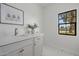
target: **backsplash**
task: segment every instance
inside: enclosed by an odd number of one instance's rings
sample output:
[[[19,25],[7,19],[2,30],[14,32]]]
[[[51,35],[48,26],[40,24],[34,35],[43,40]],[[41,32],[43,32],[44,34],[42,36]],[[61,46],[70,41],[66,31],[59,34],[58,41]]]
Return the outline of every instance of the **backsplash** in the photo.
[[[11,36],[11,37],[14,36],[14,30],[16,26],[12,25],[0,24],[0,28],[1,26],[0,31],[0,39],[3,38]]]

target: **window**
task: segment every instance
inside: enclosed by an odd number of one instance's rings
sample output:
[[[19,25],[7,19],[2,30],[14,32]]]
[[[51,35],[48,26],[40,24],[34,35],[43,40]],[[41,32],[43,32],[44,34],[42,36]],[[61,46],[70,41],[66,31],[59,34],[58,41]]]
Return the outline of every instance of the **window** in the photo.
[[[58,15],[58,33],[64,35],[71,35],[76,36],[76,22],[77,14],[77,10],[75,9],[76,10],[71,10],[66,12],[60,13]]]

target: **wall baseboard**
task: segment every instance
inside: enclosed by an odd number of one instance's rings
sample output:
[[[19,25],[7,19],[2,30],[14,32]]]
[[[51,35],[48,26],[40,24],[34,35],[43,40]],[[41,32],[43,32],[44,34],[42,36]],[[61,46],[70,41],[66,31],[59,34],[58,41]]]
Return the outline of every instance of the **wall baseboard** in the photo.
[[[63,52],[65,52],[74,56],[79,56],[79,53],[75,51],[67,49],[68,48],[59,47],[55,45],[53,45],[52,48],[55,48]]]
[[[53,48],[57,49],[57,50],[62,52],[65,53],[66,53],[73,56],[79,56],[79,53],[76,51],[70,50],[66,48],[60,47],[56,45],[53,44],[52,46],[48,45],[50,46],[46,45],[45,46],[49,48],[50,48],[54,49]]]

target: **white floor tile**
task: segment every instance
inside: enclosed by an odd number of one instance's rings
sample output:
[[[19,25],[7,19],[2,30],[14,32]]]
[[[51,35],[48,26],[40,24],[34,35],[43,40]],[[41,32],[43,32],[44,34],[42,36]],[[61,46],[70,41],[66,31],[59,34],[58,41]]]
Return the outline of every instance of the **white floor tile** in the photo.
[[[68,53],[55,48],[44,47],[43,50],[43,56],[74,56]]]

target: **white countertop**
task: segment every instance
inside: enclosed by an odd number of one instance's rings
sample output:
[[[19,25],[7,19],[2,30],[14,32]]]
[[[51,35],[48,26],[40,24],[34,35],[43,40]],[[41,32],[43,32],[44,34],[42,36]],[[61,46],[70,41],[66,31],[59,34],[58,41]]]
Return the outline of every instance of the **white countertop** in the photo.
[[[0,47],[3,46],[4,46],[8,44],[14,43],[20,41],[29,39],[33,37],[42,36],[44,35],[41,33],[37,34],[29,35],[18,36],[14,36],[10,37],[12,36],[6,38],[5,36],[4,39],[0,39]]]

